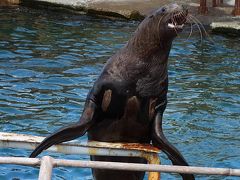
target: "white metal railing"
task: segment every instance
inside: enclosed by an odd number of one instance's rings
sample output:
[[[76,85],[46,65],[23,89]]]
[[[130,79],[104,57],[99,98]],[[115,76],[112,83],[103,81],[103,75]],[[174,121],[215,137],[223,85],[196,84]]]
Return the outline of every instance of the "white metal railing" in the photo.
[[[158,157],[159,150],[149,144],[127,143],[109,143],[103,142],[89,141],[80,144],[72,142],[64,143],[52,146],[46,150],[50,151],[59,152],[67,154],[78,154],[106,156],[114,156],[137,157],[145,158],[148,162],[148,164],[159,164],[160,162],[159,155]],[[32,150],[36,148],[38,144],[40,144],[44,138],[44,137],[20,134],[0,132],[0,147],[5,148],[13,148],[30,149]],[[159,179],[161,175],[157,172],[150,172],[147,179]],[[8,158],[4,158],[4,162],[6,163]],[[22,163],[25,160],[21,159]],[[27,163],[29,163],[30,160],[27,160]],[[41,170],[40,175],[41,177]],[[1,160],[0,163],[1,165]],[[42,180],[42,176],[41,179]]]
[[[158,154],[159,150],[155,148],[150,145],[145,145],[133,143],[115,143],[93,142],[89,142],[84,144],[68,143],[63,143],[49,148],[49,150],[54,151],[62,152],[72,154],[87,154],[91,155],[118,156],[124,156],[141,157],[147,159],[149,164],[125,163],[111,162],[89,161],[72,160],[60,159],[55,159],[51,157],[47,156],[42,157],[41,159],[37,158],[15,157],[0,157],[0,164],[16,164],[21,165],[36,166],[40,165],[39,180],[51,180],[52,168],[60,166],[76,167],[87,168],[110,169],[120,170],[141,171],[145,171],[150,172],[148,179],[155,180],[160,179],[160,172],[176,173],[199,174],[212,175],[235,176],[240,176],[240,169],[220,168],[198,167],[163,165],[159,165],[159,159]],[[7,147],[18,148],[33,149],[42,141],[43,137],[24,135],[9,133],[0,133],[0,147]]]

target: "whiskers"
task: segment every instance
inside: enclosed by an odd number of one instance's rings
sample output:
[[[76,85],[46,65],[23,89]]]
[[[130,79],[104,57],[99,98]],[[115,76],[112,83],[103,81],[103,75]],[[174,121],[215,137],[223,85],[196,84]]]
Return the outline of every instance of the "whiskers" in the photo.
[[[187,17],[188,24],[189,22],[190,24],[191,29],[188,36],[188,37],[186,41],[190,38],[193,33],[193,27],[196,26],[197,26],[197,28],[199,32],[201,39],[201,45],[203,41],[203,37],[206,36],[210,42],[212,42],[214,45],[215,43],[214,41],[207,32],[204,26],[197,18],[192,15],[189,14]]]
[[[190,22],[190,29],[191,27],[190,32],[187,39],[185,40],[188,41],[192,34],[193,30],[193,24],[194,23]]]
[[[212,42],[214,45],[214,41],[213,40],[207,32],[204,26],[197,18],[190,14],[189,15],[187,11],[182,11],[180,12],[171,13],[170,15],[171,25],[170,27],[174,29],[174,30],[178,37],[179,35],[179,30],[178,32],[179,27],[183,26],[186,22],[189,24],[190,24],[190,31],[186,40],[187,42],[192,35],[194,31],[194,26],[196,26],[199,32],[201,40],[201,45],[203,42],[203,38],[206,36],[210,42]]]

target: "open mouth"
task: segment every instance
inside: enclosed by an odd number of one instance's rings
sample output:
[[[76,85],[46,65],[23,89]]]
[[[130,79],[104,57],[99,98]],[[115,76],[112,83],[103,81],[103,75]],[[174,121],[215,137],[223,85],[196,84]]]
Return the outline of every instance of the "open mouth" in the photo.
[[[181,29],[185,26],[183,25],[185,24],[187,19],[186,18],[188,14],[188,12],[186,11],[184,12],[183,10],[182,12],[178,12],[173,14],[173,16],[169,19],[168,23],[168,27],[172,29]]]

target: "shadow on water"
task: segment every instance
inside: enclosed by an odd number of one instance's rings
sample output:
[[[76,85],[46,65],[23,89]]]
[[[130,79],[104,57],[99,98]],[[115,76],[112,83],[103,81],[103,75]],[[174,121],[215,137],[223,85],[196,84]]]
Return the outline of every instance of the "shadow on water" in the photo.
[[[107,59],[126,42],[139,22],[115,21],[91,17],[56,13],[18,8],[9,9],[3,8],[0,13],[0,126],[2,131],[46,136],[63,125],[78,120],[88,91],[99,74]],[[216,44],[204,41],[202,45],[199,37],[196,33],[186,42],[187,33],[183,33],[180,37],[175,40],[169,59],[169,72],[170,82],[168,98],[169,103],[164,116],[164,130],[170,141],[178,147],[190,163],[195,166],[225,167],[240,168],[240,130],[240,111],[240,53],[239,38],[230,38],[211,35]],[[38,170],[34,168],[11,165],[0,166],[0,179],[36,179]],[[58,168],[54,170],[54,179],[91,179],[90,169]],[[1,156],[28,156],[30,151],[16,149],[0,149]],[[76,155],[50,154],[55,157],[62,158],[79,159]],[[178,179],[179,176],[164,174],[163,179]],[[198,176],[198,179],[220,179],[215,176],[208,177]],[[164,164],[170,163],[165,156],[161,154]],[[80,158],[88,159],[87,155]],[[79,139],[86,140],[86,136]]]

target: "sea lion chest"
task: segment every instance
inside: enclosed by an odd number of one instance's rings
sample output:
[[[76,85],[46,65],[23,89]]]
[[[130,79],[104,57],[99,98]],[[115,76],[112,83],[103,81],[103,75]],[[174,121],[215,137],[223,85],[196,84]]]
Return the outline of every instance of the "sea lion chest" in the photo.
[[[103,94],[101,106],[101,115],[97,118],[96,122],[92,128],[88,131],[88,135],[90,140],[110,142],[136,142],[149,143],[150,139],[151,122],[154,115],[154,108],[157,101],[157,98],[140,97],[135,95],[117,94],[111,90],[106,90]]]

